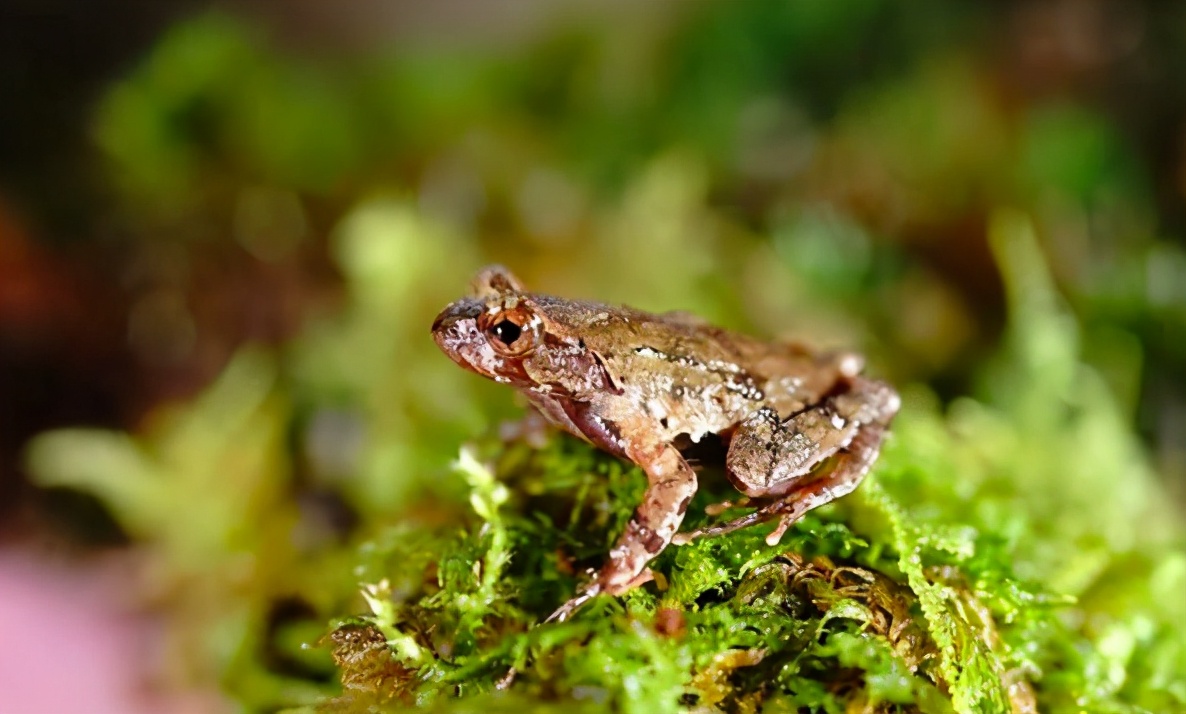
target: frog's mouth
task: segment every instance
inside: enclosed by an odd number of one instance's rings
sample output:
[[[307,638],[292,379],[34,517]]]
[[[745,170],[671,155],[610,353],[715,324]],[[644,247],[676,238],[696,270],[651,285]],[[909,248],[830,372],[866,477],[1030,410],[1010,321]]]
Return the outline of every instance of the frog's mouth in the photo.
[[[482,302],[472,298],[465,298],[449,305],[433,320],[432,331],[434,341],[444,353],[460,366],[492,379],[497,379],[505,361],[491,347],[486,337],[478,327],[477,320],[485,306]]]

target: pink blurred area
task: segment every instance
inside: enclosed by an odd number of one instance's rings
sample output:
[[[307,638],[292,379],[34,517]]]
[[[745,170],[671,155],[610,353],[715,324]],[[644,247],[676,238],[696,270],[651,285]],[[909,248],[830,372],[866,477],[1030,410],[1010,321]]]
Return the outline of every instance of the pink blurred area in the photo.
[[[59,563],[31,550],[0,550],[0,694],[0,714],[138,714],[142,713],[181,714],[228,711],[228,706],[213,693],[163,691],[153,683],[160,678],[161,631],[148,616],[133,613],[121,600],[119,582],[127,580],[127,567],[116,559],[88,561],[86,565]]]

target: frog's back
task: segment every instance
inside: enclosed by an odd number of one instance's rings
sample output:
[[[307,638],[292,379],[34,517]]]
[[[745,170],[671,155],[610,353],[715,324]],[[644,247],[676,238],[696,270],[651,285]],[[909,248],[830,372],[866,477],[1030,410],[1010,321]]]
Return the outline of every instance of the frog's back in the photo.
[[[623,392],[621,398],[626,408],[641,408],[675,433],[689,433],[695,438],[704,433],[730,429],[760,406],[769,406],[785,416],[817,401],[836,384],[836,370],[826,368],[826,360],[798,346],[764,341],[713,325],[689,313],[653,314],[631,308],[537,296],[546,313],[582,339],[602,360]]]

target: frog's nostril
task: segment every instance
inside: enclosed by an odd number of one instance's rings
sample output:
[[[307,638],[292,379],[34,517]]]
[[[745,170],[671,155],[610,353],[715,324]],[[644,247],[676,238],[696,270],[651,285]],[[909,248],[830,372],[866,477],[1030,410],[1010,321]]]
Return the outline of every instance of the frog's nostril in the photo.
[[[459,321],[450,315],[443,315],[435,320],[431,333],[434,340],[441,348],[447,351],[457,350],[466,340],[467,333],[463,321]]]
[[[463,336],[465,331],[461,323],[477,318],[482,310],[482,304],[470,299],[466,299],[452,303],[438,314],[433,323],[431,330],[435,333],[441,330],[449,330],[452,336]]]

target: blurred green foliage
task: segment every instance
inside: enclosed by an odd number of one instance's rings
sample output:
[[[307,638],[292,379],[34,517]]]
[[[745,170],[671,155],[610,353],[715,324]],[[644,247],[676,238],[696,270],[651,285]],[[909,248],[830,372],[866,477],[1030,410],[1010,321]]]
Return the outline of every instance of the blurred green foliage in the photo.
[[[388,54],[317,62],[279,52],[252,26],[218,13],[179,23],[98,105],[94,125],[122,230],[145,246],[175,243],[186,256],[234,239],[252,260],[290,270],[301,249],[320,254],[340,278],[340,292],[306,306],[300,331],[279,345],[246,347],[193,402],[158,408],[135,435],[78,429],[44,434],[28,450],[39,483],[94,492],[154,564],[147,589],[167,602],[174,667],[185,684],[216,682],[248,709],[399,710],[411,702],[438,711],[564,710],[677,711],[940,711],[1169,712],[1186,709],[1186,556],[1182,521],[1134,433],[1145,370],[1164,375],[1186,358],[1186,294],[1174,277],[1186,254],[1157,228],[1153,182],[1132,141],[1098,110],[1063,99],[1012,105],[978,54],[988,9],[972,3],[860,3],[702,3],[671,21],[644,15],[637,23],[554,32],[511,52],[408,48]],[[642,474],[563,437],[539,451],[484,439],[457,456],[461,445],[518,411],[505,391],[462,372],[434,350],[427,326],[481,263],[508,262],[534,289],[664,310],[679,308],[758,334],[861,347],[902,389],[906,404],[875,474],[855,495],[806,518],[775,548],[751,531],[664,552],[656,564],[666,583],[590,604],[570,623],[531,627],[577,589],[579,569],[599,563],[641,494]],[[690,513],[725,494],[711,479]],[[492,690],[511,665],[520,671],[509,693]],[[1003,309],[990,306],[1003,281]]]

